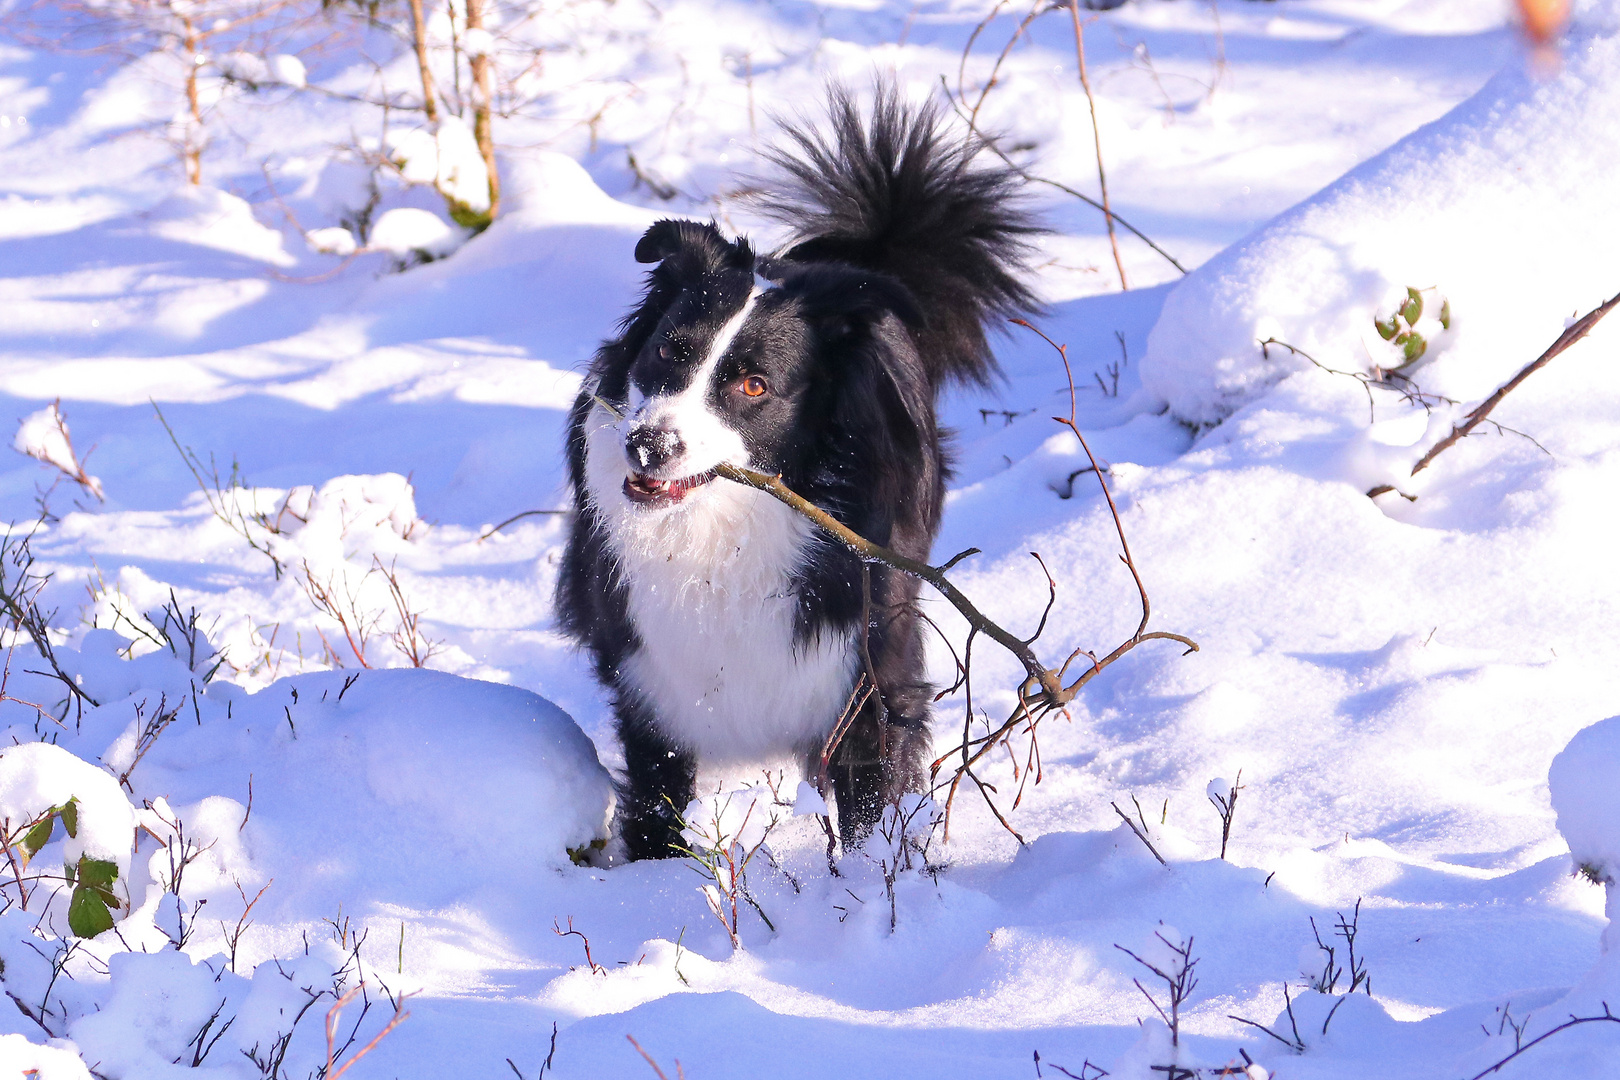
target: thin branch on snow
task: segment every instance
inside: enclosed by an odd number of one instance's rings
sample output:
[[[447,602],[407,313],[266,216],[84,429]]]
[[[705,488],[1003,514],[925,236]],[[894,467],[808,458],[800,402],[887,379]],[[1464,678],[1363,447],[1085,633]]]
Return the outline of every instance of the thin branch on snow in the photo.
[[[1412,468],[1411,475],[1415,475],[1427,467],[1436,456],[1468,435],[1481,423],[1485,422],[1490,413],[1502,399],[1530,376],[1588,334],[1592,328],[1620,302],[1620,293],[1610,299],[1572,324],[1535,360],[1525,366],[1511,379],[1468,414],[1463,423],[1454,426],[1451,432],[1427,452]]]

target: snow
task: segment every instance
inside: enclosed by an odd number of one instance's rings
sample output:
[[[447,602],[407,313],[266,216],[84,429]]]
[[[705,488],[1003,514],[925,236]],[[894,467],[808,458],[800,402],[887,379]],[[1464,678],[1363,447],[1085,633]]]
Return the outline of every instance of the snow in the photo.
[[[98,499],[105,497],[99,479],[86,473],[71,443],[71,432],[61,414],[57,401],[47,407],[29,415],[21,421],[13,441],[14,449],[47,464],[54,466],[70,479],[82,478],[84,488]]]
[[[1610,505],[1620,479],[1620,323],[1604,323],[1502,402],[1497,431],[1462,441],[1414,479],[1409,467],[1454,421],[1614,290],[1617,20],[1610,4],[1586,4],[1556,66],[1525,57],[1499,4],[1458,0],[1131,3],[1085,29],[1113,205],[1193,272],[1124,235],[1125,293],[1097,213],[1051,188],[1032,195],[1056,230],[1036,258],[1047,332],[1069,347],[1076,421],[1103,462],[1159,628],[1197,639],[1197,654],[1151,640],[1105,671],[1042,730],[1036,782],[998,756],[985,774],[1025,845],[997,825],[975,790],[957,793],[945,842],[942,791],[891,810],[868,849],[828,860],[823,801],[807,778],[744,766],[706,771],[688,816],[726,853],[764,843],[737,881],[684,859],[616,866],[607,835],[618,755],[604,696],[550,611],[563,537],[561,431],[585,362],[637,293],[636,237],[660,215],[707,217],[775,243],[744,198],[774,114],[812,111],[823,78],[894,69],[912,94],[936,89],[989,5],[676,1],[556,6],[491,19],[493,57],[543,58],[502,85],[500,216],[476,237],[451,222],[445,191],[473,206],[489,191],[448,71],[451,10],[428,13],[447,104],[438,129],[353,99],[410,93],[416,60],[384,35],[220,45],[273,76],[251,91],[201,67],[208,116],[202,187],[187,187],[166,138],[185,101],[170,67],[2,46],[0,387],[19,426],[0,501],[38,561],[57,662],[94,704],[75,705],[25,636],[8,632],[0,711],[0,803],[18,817],[79,798],[79,836],[59,828],[29,868],[52,876],[81,852],[118,859],[116,933],[74,938],[59,878],[0,913],[0,985],[24,1007],[0,1012],[0,1078],[258,1077],[254,1062],[287,1035],[284,1077],[324,1067],[328,1011],[363,980],[336,1024],[364,1045],[403,1004],[410,1014],[348,1077],[537,1074],[576,1077],[652,1075],[629,1034],[671,1075],[993,1076],[1098,1066],[1145,1078],[1167,1063],[1283,1078],[1472,1076],[1564,1021],[1620,1000],[1607,894],[1571,864],[1613,877],[1618,596]],[[959,453],[937,558],[980,547],[951,577],[991,618],[1028,635],[1057,583],[1040,655],[1113,648],[1141,618],[1109,509],[1072,433],[1064,369],[1047,345],[1020,330],[997,338],[1006,384],[946,399]],[[980,119],[1035,145],[1018,159],[1040,174],[1094,194],[1093,142],[1061,10],[1010,53]],[[1615,1024],[1601,1020],[1550,1036],[1501,1070],[1505,1078],[1613,1074]],[[1414,288],[1426,351],[1408,371],[1433,409],[1257,342],[1274,335],[1341,373],[1393,367],[1400,351],[1376,332]],[[1157,935],[1194,942],[1199,984],[1180,1013],[1179,1046],[1133,981],[1164,994],[1116,944],[1165,960]],[[1314,992],[1334,926],[1359,905],[1357,948],[1372,990]],[[1019,669],[976,640],[973,706],[1005,716]],[[1005,10],[985,28],[964,76],[971,96],[1022,14]],[[55,478],[90,448],[105,504]],[[1298,1054],[1232,1016],[1283,1030],[1285,983],[1305,1050]],[[961,732],[961,695],[938,702],[937,754]],[[1228,798],[1242,782],[1224,861],[1214,796]],[[927,609],[961,650],[963,626],[932,599]],[[735,950],[727,925],[730,884],[742,885]],[[954,668],[942,643],[930,655],[941,686]]]
[[[1620,776],[1620,718],[1613,717],[1581,730],[1554,759],[1547,779],[1560,833],[1568,843],[1575,870],[1604,885],[1608,899],[1605,912],[1610,921],[1603,934],[1604,953],[1611,951],[1617,933],[1615,920],[1620,911],[1614,895],[1614,880],[1620,865],[1620,789],[1615,782]]]
[[[114,777],[59,747],[39,741],[12,746],[0,752],[0,822],[9,834],[40,818],[49,809],[77,801],[77,826],[74,834],[61,839],[62,861],[76,865],[82,856],[116,862],[122,875],[127,873],[135,826],[134,813]]]
[[[1272,338],[1291,343],[1328,367],[1358,371],[1397,366],[1397,353],[1374,332],[1373,319],[1385,317],[1409,288],[1434,289],[1450,300],[1457,321],[1448,332],[1432,322],[1421,380],[1425,389],[1461,399],[1482,398],[1558,335],[1572,308],[1588,309],[1607,298],[1608,253],[1620,239],[1620,210],[1604,194],[1606,163],[1620,154],[1620,104],[1611,92],[1620,70],[1620,43],[1602,6],[1571,35],[1565,62],[1549,75],[1531,60],[1511,64],[1459,108],[1408,136],[1218,255],[1171,289],[1142,359],[1143,385],[1186,421],[1215,424],[1309,363],[1278,348],[1265,356],[1258,343]],[[1482,223],[1520,221],[1531,204],[1536,207],[1538,240],[1521,256],[1533,260],[1534,275],[1503,273],[1502,234]],[[1424,435],[1446,431],[1442,417]]]
[[[417,251],[440,258],[455,250],[465,238],[455,228],[430,211],[412,207],[398,207],[387,211],[376,221],[369,238],[369,247],[403,256]]]

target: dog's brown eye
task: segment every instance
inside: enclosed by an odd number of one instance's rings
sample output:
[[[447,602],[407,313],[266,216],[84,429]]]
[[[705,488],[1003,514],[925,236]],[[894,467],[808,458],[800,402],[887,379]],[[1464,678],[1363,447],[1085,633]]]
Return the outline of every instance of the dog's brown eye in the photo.
[[[758,397],[764,395],[768,389],[768,385],[765,379],[756,375],[746,377],[741,384],[742,393],[750,397]]]
[[[664,342],[659,345],[658,350],[658,354],[662,360],[670,360],[673,355],[673,349],[670,343]]]

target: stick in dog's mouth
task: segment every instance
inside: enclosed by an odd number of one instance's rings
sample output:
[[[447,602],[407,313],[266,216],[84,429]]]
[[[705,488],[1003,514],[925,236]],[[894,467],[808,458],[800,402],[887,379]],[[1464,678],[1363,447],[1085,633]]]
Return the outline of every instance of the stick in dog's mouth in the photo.
[[[633,475],[626,478],[623,487],[624,494],[632,502],[649,506],[672,505],[681,501],[693,490],[713,480],[717,474],[717,470],[712,468],[704,472],[690,476],[671,480],[661,480],[643,475]]]

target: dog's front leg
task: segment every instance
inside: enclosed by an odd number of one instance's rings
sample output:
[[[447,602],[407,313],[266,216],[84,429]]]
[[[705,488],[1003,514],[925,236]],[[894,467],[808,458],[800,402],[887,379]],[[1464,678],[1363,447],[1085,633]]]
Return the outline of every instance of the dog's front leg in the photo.
[[[620,834],[632,859],[667,858],[681,854],[673,845],[682,844],[679,816],[695,795],[696,756],[673,745],[659,730],[651,710],[634,698],[622,698],[617,707],[617,724],[625,755],[625,773],[619,789],[620,800],[618,814]]]
[[[880,820],[885,806],[896,803],[902,794],[926,789],[926,762],[930,744],[929,723],[932,688],[927,682],[921,620],[915,614],[917,587],[886,568],[873,574],[874,596],[866,644],[880,693],[868,701],[835,751],[829,769],[838,808],[840,840],[847,850],[864,842]]]

